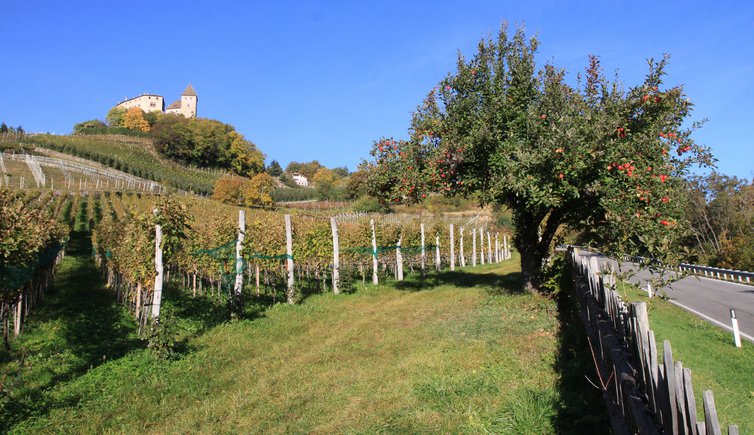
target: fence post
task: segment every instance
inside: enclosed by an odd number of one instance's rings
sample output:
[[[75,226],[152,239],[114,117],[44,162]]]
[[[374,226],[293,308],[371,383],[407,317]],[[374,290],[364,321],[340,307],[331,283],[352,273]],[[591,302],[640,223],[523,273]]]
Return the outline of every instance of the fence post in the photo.
[[[333,242],[333,262],[332,281],[333,291],[336,295],[340,293],[339,284],[339,241],[337,223],[335,217],[331,217],[331,226]]]
[[[291,216],[287,214],[284,216],[286,236],[286,254],[287,272],[288,274],[286,295],[288,304],[294,304],[294,264],[293,257],[292,234]]]
[[[508,250],[507,234],[504,234],[503,237],[503,245],[504,259],[507,260],[510,258]]]
[[[243,263],[242,252],[244,244],[245,232],[245,210],[239,210],[238,221],[238,233],[236,245],[236,276],[234,288],[234,293],[236,297],[241,296],[243,285]]]
[[[450,270],[453,271],[455,270],[455,262],[454,239],[454,225],[450,223],[449,227],[450,237],[449,235],[450,253]]]
[[[378,278],[378,267],[376,235],[375,228],[375,223],[373,218],[370,221],[372,236],[372,250],[373,268],[372,281],[375,286],[379,283]]]
[[[162,244],[162,229],[160,225],[155,225],[155,267],[157,274],[155,278],[152,306],[152,316],[155,321],[157,321],[160,314],[162,290],[163,286],[163,275],[164,271],[163,266],[163,256],[161,242]],[[155,209],[153,213],[157,214],[159,210]]]

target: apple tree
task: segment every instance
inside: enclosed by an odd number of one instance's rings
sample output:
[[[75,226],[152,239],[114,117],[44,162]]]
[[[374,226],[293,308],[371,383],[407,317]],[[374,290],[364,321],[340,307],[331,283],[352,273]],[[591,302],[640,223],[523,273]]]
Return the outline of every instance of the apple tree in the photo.
[[[543,260],[549,255],[556,232],[565,225],[581,231],[587,241],[616,256],[641,255],[669,262],[673,246],[685,230],[683,192],[686,175],[691,164],[712,162],[708,149],[694,143],[690,136],[697,125],[685,126],[692,106],[680,86],[662,87],[666,59],[649,62],[649,71],[642,83],[627,89],[617,80],[607,80],[600,68],[598,59],[594,56],[574,87],[565,81],[565,71],[549,64],[538,69],[535,60],[538,42],[520,29],[509,36],[504,25],[496,37],[481,40],[473,57],[468,60],[459,54],[456,72],[447,75],[429,94],[413,114],[408,140],[380,139],[371,150],[372,158],[362,167],[369,172],[370,193],[380,197],[384,203],[417,203],[431,194],[462,195],[477,198],[480,203],[506,206],[513,212],[514,244],[520,253],[524,288],[538,290]]]

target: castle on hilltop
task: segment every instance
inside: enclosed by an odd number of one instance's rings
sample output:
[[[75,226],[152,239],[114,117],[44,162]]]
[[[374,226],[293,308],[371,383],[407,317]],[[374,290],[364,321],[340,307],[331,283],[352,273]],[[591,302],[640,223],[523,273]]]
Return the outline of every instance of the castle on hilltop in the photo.
[[[117,104],[115,107],[129,109],[136,106],[146,112],[160,111],[169,114],[180,114],[187,118],[195,118],[197,115],[197,106],[198,96],[190,83],[182,93],[180,98],[165,108],[164,97],[160,95],[145,93],[139,96],[125,100]]]

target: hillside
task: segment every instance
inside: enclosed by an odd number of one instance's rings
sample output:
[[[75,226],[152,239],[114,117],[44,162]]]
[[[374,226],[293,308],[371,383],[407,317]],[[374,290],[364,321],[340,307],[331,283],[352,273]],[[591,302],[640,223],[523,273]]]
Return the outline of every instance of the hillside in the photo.
[[[206,195],[211,193],[214,183],[226,172],[217,170],[210,170],[182,165],[160,156],[156,151],[152,140],[144,137],[117,135],[79,135],[71,136],[49,135],[35,135],[24,138],[23,144],[32,145],[42,154],[47,149],[97,162],[112,168],[146,179],[158,182],[167,186]]]

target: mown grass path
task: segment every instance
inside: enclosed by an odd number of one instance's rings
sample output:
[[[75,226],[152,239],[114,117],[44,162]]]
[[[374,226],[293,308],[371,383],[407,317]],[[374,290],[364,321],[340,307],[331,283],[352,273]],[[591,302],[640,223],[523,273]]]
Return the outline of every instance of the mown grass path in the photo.
[[[298,306],[274,305],[259,319],[206,323],[209,300],[191,299],[191,310],[185,309],[187,297],[175,291],[167,295],[166,312],[173,312],[180,335],[193,331],[177,360],[159,360],[136,339],[134,324],[103,287],[87,251],[86,235],[77,234],[60,274],[57,291],[16,346],[27,349],[26,362],[5,364],[14,380],[13,395],[4,399],[3,429],[19,433],[175,433],[447,433],[470,432],[517,433],[573,433],[604,432],[606,420],[599,396],[582,378],[590,363],[575,339],[553,299],[506,290],[517,286],[518,276],[514,262],[408,280],[404,283],[364,288],[351,295],[314,295]]]
[[[111,295],[104,287],[91,255],[91,244],[84,223],[78,222],[67,248],[67,254],[56,274],[54,287],[45,297],[45,301],[29,320],[22,335],[13,342],[12,355],[2,354],[0,362],[2,388],[0,398],[0,432],[4,432],[18,422],[25,420],[44,417],[52,410],[64,405],[49,392],[57,386],[70,382],[95,367],[122,356],[141,345],[136,336],[136,326],[122,307],[115,304]],[[66,405],[75,403],[75,398],[67,398]]]

